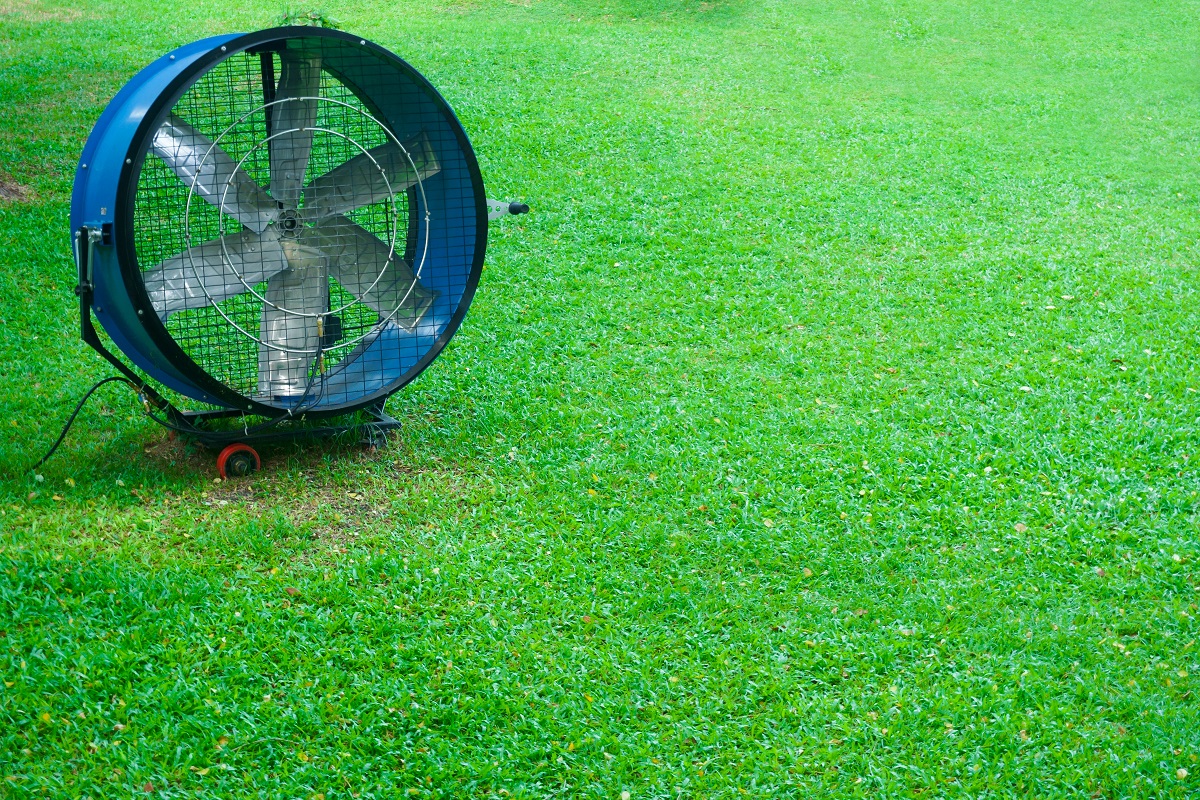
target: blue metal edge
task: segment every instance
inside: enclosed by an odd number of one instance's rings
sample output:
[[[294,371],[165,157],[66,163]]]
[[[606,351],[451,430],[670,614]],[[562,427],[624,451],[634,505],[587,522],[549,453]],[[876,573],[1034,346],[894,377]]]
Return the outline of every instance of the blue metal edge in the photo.
[[[99,229],[106,223],[113,224],[120,175],[138,128],[151,106],[175,79],[198,59],[243,33],[214,36],[184,45],[164,55],[141,70],[125,84],[107,105],[89,135],[76,169],[70,212],[70,234],[72,238],[82,226]],[[224,405],[188,380],[159,355],[159,351],[136,317],[136,312],[124,289],[115,247],[97,244],[93,252],[93,309],[97,318],[116,346],[149,376],[174,390],[205,402]]]

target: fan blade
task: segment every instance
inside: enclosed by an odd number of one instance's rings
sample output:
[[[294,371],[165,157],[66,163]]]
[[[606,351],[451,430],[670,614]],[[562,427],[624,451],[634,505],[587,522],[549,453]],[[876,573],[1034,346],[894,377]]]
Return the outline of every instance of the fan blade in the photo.
[[[195,246],[144,273],[142,279],[153,306],[164,323],[171,314],[184,309],[200,308],[241,293],[287,268],[288,262],[274,232],[262,234],[244,231]]]
[[[200,197],[236,219],[256,233],[262,233],[279,214],[278,204],[213,141],[180,118],[171,113],[158,129],[150,145],[151,151],[165,162],[172,171]]]
[[[420,284],[412,272],[411,266],[376,236],[344,216],[334,216],[305,232],[305,241],[328,256],[331,273],[345,290],[380,314],[383,319],[390,319],[412,332],[438,297],[438,293]]]
[[[309,386],[309,369],[318,353],[320,339],[317,315],[328,312],[328,287],[326,259],[321,252],[286,239],[281,244],[291,268],[276,275],[268,281],[260,328],[259,367],[259,393],[271,398],[300,396]]]
[[[312,181],[304,190],[305,213],[308,219],[316,220],[350,211],[386,198],[392,193],[399,193],[440,171],[440,166],[427,135],[422,133],[400,145],[390,142],[370,149]]]
[[[275,200],[292,209],[297,208],[303,189],[305,176],[313,145],[313,128],[317,118],[321,71],[320,55],[305,55],[286,49],[280,52],[281,73],[274,104],[270,106],[273,136],[271,140],[270,156],[271,172],[270,191]]]

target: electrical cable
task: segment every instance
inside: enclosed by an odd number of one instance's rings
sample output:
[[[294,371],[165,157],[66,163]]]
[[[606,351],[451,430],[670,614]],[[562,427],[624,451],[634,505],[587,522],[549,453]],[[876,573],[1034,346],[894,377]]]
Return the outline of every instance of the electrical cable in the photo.
[[[142,391],[130,380],[121,376],[110,376],[95,383],[81,398],[63,427],[57,439],[41,459],[28,470],[34,472],[46,462],[54,453],[64,440],[68,432],[87,401],[101,386],[111,382],[121,382],[126,384],[136,392]]]
[[[278,416],[245,430],[247,435],[271,428],[286,420],[294,418],[297,412],[302,415],[318,405],[324,396],[325,380],[323,375],[317,374],[310,379],[296,406],[286,414]],[[91,396],[102,386],[111,382],[120,382],[129,386],[145,403],[145,399],[142,395],[142,388],[124,376],[109,376],[92,385],[79,401],[64,425],[57,439],[49,449],[28,471],[35,472],[53,455],[65,439],[74,422]],[[173,424],[154,415],[146,404],[145,414],[151,419],[166,428],[184,433],[192,432],[187,428]],[[320,391],[315,399],[305,409],[304,404],[312,390],[314,383],[320,383]],[[322,354],[324,348],[318,347],[318,360]]]

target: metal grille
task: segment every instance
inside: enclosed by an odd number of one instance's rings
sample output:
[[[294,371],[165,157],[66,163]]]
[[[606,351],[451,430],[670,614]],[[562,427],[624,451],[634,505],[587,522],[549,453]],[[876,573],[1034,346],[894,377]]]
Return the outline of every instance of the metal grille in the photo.
[[[451,274],[432,276],[416,246],[414,210],[425,179],[441,170],[438,152],[458,144],[438,116],[425,107],[399,132],[381,124],[381,113],[363,90],[335,76],[347,67],[344,53],[331,59],[322,40],[305,40],[303,47],[232,55],[201,76],[170,111],[142,163],[134,203],[135,247],[146,288],[170,335],[199,367],[241,395],[285,407],[352,402],[356,394],[377,391],[395,371],[390,364],[416,364],[449,318],[442,300],[458,305],[469,276],[460,267]],[[380,363],[357,366],[376,382],[330,381],[344,366],[373,359]],[[386,78],[387,65],[359,64],[357,74]],[[456,245],[464,253],[473,247],[473,231]],[[286,168],[300,164],[298,178]]]

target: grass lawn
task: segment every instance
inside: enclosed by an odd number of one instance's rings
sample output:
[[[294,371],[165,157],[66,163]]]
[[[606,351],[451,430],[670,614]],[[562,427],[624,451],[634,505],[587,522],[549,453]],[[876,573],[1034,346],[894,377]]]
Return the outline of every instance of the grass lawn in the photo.
[[[0,327],[0,797],[422,797],[1195,796],[1200,790],[1200,5],[1196,0],[893,0],[483,0],[329,4],[344,27],[394,49],[433,81],[459,113],[480,157],[490,196],[527,200],[534,213],[494,225],[482,283],[466,322],[444,355],[388,405],[405,426],[376,454],[333,444],[265,449],[265,470],[249,479],[214,483],[213,455],[167,439],[120,386],[104,387],[38,481],[23,471],[50,443],[82,390],[110,370],[79,342],[66,217],[75,160],[102,106],[135,71],[168,49],[208,34],[268,27],[283,9],[278,1],[0,0]]]

